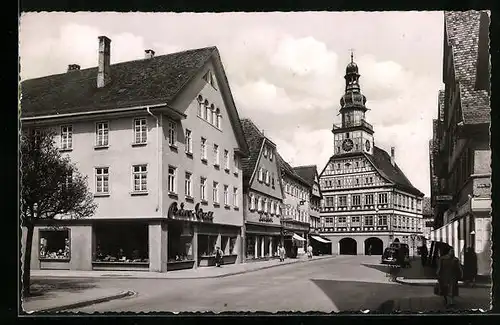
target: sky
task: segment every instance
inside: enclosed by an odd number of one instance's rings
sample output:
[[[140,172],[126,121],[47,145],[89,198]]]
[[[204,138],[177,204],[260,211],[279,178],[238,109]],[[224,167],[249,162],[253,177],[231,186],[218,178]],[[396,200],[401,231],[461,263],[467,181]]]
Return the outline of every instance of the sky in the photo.
[[[111,63],[144,58],[144,49],[154,49],[156,56],[189,49],[210,46],[218,47],[240,117],[250,118],[277,145],[279,153],[293,166],[304,165],[317,165],[318,172],[322,171],[334,151],[332,125],[340,123],[340,99],[344,92],[345,67],[350,62],[350,49],[354,49],[354,60],[359,66],[361,91],[367,98],[366,120],[374,126],[375,145],[389,152],[391,147],[395,147],[396,161],[413,185],[428,196],[430,192],[429,167],[429,140],[432,136],[432,119],[437,116],[438,91],[444,87],[442,82],[443,30],[443,12],[352,12],[234,13],[23,13],[20,22],[20,74],[22,80],[65,72],[69,64],[79,64],[82,69],[97,66],[98,36],[105,35],[111,39]]]

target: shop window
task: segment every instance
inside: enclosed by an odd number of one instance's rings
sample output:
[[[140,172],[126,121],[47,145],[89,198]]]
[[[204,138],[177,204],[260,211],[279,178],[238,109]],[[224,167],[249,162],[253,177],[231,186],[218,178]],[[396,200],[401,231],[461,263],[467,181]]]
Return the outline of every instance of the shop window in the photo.
[[[96,244],[93,261],[95,262],[139,263],[149,263],[148,223],[139,222],[100,222],[94,226],[94,231]]]
[[[169,224],[168,235],[168,262],[185,261],[194,260],[192,242],[193,244],[193,232],[190,224],[186,222],[173,222]]]
[[[236,255],[239,253],[236,250],[236,244],[237,238],[236,236],[234,237],[230,237],[229,240],[229,254],[232,255]]]
[[[217,235],[200,235],[202,234],[198,235],[198,251],[199,255],[203,257],[215,255],[215,251],[217,239]]]
[[[70,250],[69,229],[63,229],[59,230],[57,229],[49,229],[45,230],[39,230],[40,243],[40,247],[39,258],[43,259],[70,260]]]
[[[255,235],[247,235],[246,238],[246,257],[249,258],[255,258],[255,239],[256,241]]]

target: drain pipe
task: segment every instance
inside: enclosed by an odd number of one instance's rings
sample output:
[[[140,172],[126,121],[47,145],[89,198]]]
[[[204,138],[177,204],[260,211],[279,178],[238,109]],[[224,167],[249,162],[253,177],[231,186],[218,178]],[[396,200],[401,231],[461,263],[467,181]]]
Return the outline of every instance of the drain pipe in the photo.
[[[161,187],[162,183],[161,170],[161,146],[160,119],[156,116],[150,111],[150,106],[147,106],[146,109],[148,114],[155,118],[156,119],[157,141],[157,175],[158,187],[157,204],[156,211],[157,213],[160,209],[160,212],[162,212],[160,208],[161,206],[161,200],[162,196]]]

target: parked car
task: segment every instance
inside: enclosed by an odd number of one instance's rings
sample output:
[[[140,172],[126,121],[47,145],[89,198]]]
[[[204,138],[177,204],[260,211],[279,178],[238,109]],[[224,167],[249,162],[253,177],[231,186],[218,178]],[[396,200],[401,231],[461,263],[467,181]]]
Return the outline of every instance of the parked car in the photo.
[[[407,244],[395,242],[390,244],[384,251],[381,258],[381,263],[383,264],[398,265],[402,267],[410,266],[409,252],[409,248]]]

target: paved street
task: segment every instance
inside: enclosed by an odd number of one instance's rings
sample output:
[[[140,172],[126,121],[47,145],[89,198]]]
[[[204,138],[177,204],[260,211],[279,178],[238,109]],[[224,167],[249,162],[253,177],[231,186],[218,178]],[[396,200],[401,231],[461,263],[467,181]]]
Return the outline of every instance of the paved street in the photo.
[[[274,312],[278,310],[293,311],[319,311],[323,312],[342,311],[375,310],[386,300],[432,296],[432,286],[409,286],[388,282],[384,272],[377,268],[368,267],[361,264],[378,264],[380,256],[340,256],[335,258],[279,267],[238,275],[215,279],[190,279],[186,280],[170,279],[87,279],[102,288],[129,289],[138,292],[137,296],[108,302],[74,310],[87,313],[113,311],[119,312],[126,311],[138,312],[145,311],[170,311],[174,312],[189,311],[263,311]],[[489,289],[476,288],[472,289],[462,288],[461,296],[476,296],[482,298],[482,303],[487,305],[489,300]]]

